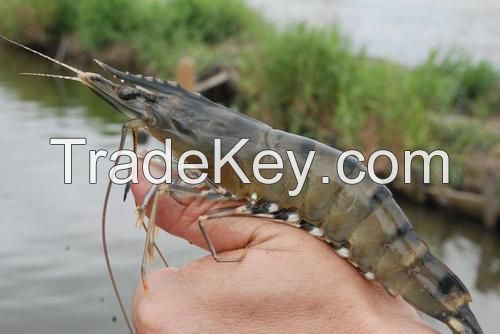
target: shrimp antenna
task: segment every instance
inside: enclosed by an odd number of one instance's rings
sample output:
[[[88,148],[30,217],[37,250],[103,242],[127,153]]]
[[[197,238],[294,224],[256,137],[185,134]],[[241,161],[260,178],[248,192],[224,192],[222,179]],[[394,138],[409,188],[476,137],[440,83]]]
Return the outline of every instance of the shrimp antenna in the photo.
[[[124,319],[128,328],[130,334],[134,334],[134,331],[124,306],[114,275],[112,268],[107,244],[106,231],[106,221],[108,205],[112,186],[113,184],[111,179],[110,179],[107,186],[103,204],[101,224],[101,234],[103,250],[107,269],[112,285],[114,292]],[[125,144],[125,140],[129,129],[125,124],[122,128],[122,132],[119,145],[118,151],[122,151]],[[165,266],[169,267],[165,257],[160,250],[156,243],[153,244],[155,248]],[[121,156],[118,156],[113,166],[118,166]],[[147,231],[147,228],[144,222],[142,224],[143,228]],[[135,137],[134,133],[134,151],[136,150]]]
[[[113,273],[111,264],[107,245],[106,232],[106,217],[109,199],[111,191],[112,184],[112,180],[110,179],[107,186],[104,201],[102,213],[101,229],[102,245],[108,273],[113,287],[114,292],[116,297],[122,314],[128,328],[130,334],[134,334],[134,331],[126,311],[120,294],[116,282],[116,280]],[[122,126],[122,132],[120,142],[118,150],[120,151],[123,150],[128,129],[126,126]],[[114,164],[114,167],[118,165],[121,156],[118,156]]]
[[[74,77],[59,75],[52,74],[38,73],[23,72],[18,74],[28,76],[34,76],[47,77],[56,78],[81,82],[80,78],[76,77]]]
[[[82,74],[83,72],[73,67],[55,59],[48,56],[42,53],[32,49],[24,45],[10,39],[0,34],[0,37],[9,42],[27,50],[42,57],[67,69],[77,74]]]

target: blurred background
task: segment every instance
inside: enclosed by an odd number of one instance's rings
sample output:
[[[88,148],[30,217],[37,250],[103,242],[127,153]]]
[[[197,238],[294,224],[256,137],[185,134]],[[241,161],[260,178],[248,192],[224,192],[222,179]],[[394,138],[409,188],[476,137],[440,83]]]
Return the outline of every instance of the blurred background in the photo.
[[[297,0],[81,0],[1,0],[0,33],[87,71],[100,71],[90,60],[95,57],[120,69],[172,79],[211,98],[285,130],[313,137],[341,149],[357,149],[367,154],[379,149],[389,149],[400,157],[404,149],[445,150],[450,156],[450,185],[439,184],[440,164],[432,165],[432,185],[421,185],[422,166],[413,165],[411,185],[403,185],[400,176],[391,186],[399,202],[431,249],[459,275],[473,295],[472,308],[487,334],[498,331],[497,317],[500,306],[500,238],[497,225],[500,212],[500,3],[492,0],[311,0],[306,2]],[[116,150],[123,117],[86,89],[73,82],[18,76],[20,72],[60,73],[60,69],[34,55],[1,40],[0,45],[0,148],[4,157],[0,169],[0,325],[4,333],[123,333],[125,329],[107,276],[100,241],[100,214],[110,160],[100,159],[97,185],[88,185],[88,150],[96,149]],[[144,235],[134,227],[134,200],[121,201],[123,188],[116,187],[111,195],[109,217],[109,245],[116,276],[128,308],[138,280]],[[161,235],[160,243],[172,265],[178,266],[205,253],[176,238]],[[87,145],[73,148],[73,184],[63,184],[63,148],[49,145],[49,137],[86,137]],[[388,163],[381,158],[375,167],[381,176],[388,174]],[[447,331],[434,320],[425,319],[439,330]]]

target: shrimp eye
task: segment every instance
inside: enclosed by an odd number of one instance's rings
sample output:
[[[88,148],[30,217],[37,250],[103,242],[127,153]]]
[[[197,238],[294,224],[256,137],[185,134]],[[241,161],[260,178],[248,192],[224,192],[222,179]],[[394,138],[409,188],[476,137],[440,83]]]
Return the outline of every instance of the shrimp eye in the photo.
[[[140,93],[137,89],[136,89],[129,87],[125,87],[122,87],[118,93],[119,98],[123,99],[124,100],[129,100],[134,99],[141,94]]]

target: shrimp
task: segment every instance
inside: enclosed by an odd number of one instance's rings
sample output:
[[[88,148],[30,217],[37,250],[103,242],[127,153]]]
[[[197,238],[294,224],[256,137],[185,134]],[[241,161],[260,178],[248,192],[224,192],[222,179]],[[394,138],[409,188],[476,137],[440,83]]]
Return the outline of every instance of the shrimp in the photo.
[[[220,186],[208,181],[208,190],[201,191],[177,185],[152,186],[140,210],[152,199],[155,209],[159,193],[190,193],[218,200],[247,199],[243,205],[212,212],[198,218],[198,224],[213,258],[218,261],[237,261],[242,259],[223,259],[218,256],[203,225],[209,219],[222,216],[247,215],[263,217],[302,228],[330,245],[336,253],[354,266],[369,280],[377,280],[392,296],[400,296],[418,310],[445,323],[453,333],[482,333],[481,328],[470,308],[471,296],[462,282],[450,269],[431,253],[428,246],[419,238],[405,214],[396,203],[389,189],[367,178],[358,184],[350,185],[341,181],[336,169],[341,151],[311,139],[274,129],[264,123],[217,104],[197,94],[185,90],[175,83],[156,78],[122,72],[97,60],[97,64],[121,80],[121,84],[116,84],[98,74],[83,72],[23,46],[27,49],[53,61],[76,73],[76,77],[55,76],[81,82],[128,118],[123,131],[121,147],[128,129],[144,128],[159,141],[171,140],[174,154],[196,149],[206,155],[209,165],[205,171],[210,181],[214,179],[214,139],[221,139],[222,154],[227,154],[243,137],[252,139],[232,156],[251,181],[245,184],[230,165],[222,167]],[[297,196],[288,196],[287,191],[297,185],[297,179],[290,168],[284,168],[281,180],[273,184],[261,184],[252,173],[252,162],[257,154],[264,150],[271,150],[279,154],[285,165],[292,165],[287,150],[295,153],[297,166],[306,164],[310,152],[315,152],[303,189]],[[354,178],[366,169],[357,159],[347,158],[343,165],[344,175]],[[148,228],[148,235],[154,232],[153,211]],[[148,237],[146,250],[151,249],[152,238]]]

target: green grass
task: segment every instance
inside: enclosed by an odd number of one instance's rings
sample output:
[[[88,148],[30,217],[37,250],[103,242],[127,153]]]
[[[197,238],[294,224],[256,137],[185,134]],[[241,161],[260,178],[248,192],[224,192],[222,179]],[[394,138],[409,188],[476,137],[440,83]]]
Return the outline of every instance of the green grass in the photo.
[[[315,30],[299,25],[282,33],[270,35],[264,42],[260,50],[251,49],[246,55],[241,68],[241,78],[240,82],[244,107],[248,113],[285,130],[317,137],[323,128],[328,131],[331,125],[330,118],[339,102],[339,93],[352,80],[350,76],[356,65],[356,59],[351,55],[350,46],[347,39],[339,33],[337,29],[323,30]]]
[[[229,44],[239,45],[252,42],[266,30],[272,29],[258,14],[245,5],[242,0],[148,0],[141,2],[133,0],[113,0],[109,1],[87,0],[79,4],[76,32],[89,49],[101,49],[113,43],[123,43],[136,50],[140,62],[148,65],[149,70],[160,72],[164,75],[172,75],[174,67],[180,57],[188,55],[194,58],[198,70],[202,72],[210,67],[228,60],[227,48],[222,48],[221,44]]]
[[[477,109],[479,105],[488,108],[490,112],[482,113],[485,116],[498,112],[498,104],[499,100],[494,98],[494,96],[498,97],[499,79],[498,73],[492,65],[484,61],[476,62],[472,61],[468,56],[458,52],[451,52],[440,58],[438,53],[434,50],[425,63],[419,66],[413,71],[416,76],[416,80],[424,80],[420,84],[420,92],[423,98],[430,97],[430,101],[436,102],[428,106],[437,111],[447,113],[453,112],[478,116]],[[431,93],[426,96],[425,92]]]
[[[127,0],[84,0],[80,1],[64,0],[1,0],[0,9],[6,18],[0,22],[0,28],[3,33],[25,43],[55,46],[63,34],[73,34],[90,51],[103,50],[115,44],[126,45],[136,51],[140,62],[148,64],[149,69],[171,75],[173,67],[181,56],[188,55],[194,57],[199,69],[203,70],[227,60],[234,63],[227,55],[234,55],[236,47],[254,42],[272,28],[263,18],[245,4],[243,0]],[[223,46],[228,44],[235,45],[231,48]]]
[[[86,45],[92,48],[101,48],[107,44],[114,42],[134,41],[140,38],[147,38],[144,44],[161,43],[166,43],[173,47],[180,42],[198,44],[214,45],[232,39],[241,40],[250,37],[260,30],[263,21],[261,17],[251,10],[240,0],[148,0],[140,2],[133,0],[86,0],[80,2],[77,29],[79,34]]]
[[[42,0],[2,0],[0,3],[0,13],[2,13],[2,18],[0,21],[0,28],[3,34],[14,37],[18,40],[25,43],[48,43],[50,38],[50,31],[54,30],[57,19],[59,1],[49,2]]]
[[[170,42],[175,42],[181,39],[209,44],[213,44],[220,43],[235,38],[239,40],[246,37],[250,37],[254,34],[260,31],[260,28],[264,22],[260,16],[246,6],[243,0],[169,0],[164,3],[162,11],[161,1],[159,11],[155,12],[152,18],[154,24],[161,22],[160,28],[163,39]]]
[[[335,134],[338,144],[344,147],[359,147],[363,141],[363,128],[367,122],[377,122],[376,126],[389,130],[380,134],[379,144],[387,146],[394,140],[390,133],[406,133],[409,139],[418,143],[424,119],[424,103],[412,92],[414,82],[408,70],[396,64],[369,59],[361,52],[353,50],[348,39],[335,27],[319,30],[300,25],[288,29],[267,39],[259,51],[248,54],[241,71],[242,104],[249,114],[266,121],[279,128],[327,141]]]
[[[76,30],[78,35],[86,46],[92,49],[100,49],[112,43],[123,43],[127,42],[135,31],[140,28],[139,21],[140,17],[136,14],[141,12],[139,10],[142,2],[131,0],[86,0],[80,2],[78,6],[78,14],[76,26]]]
[[[266,38],[257,49],[252,49],[245,57],[241,68],[240,95],[240,109],[278,128],[312,137],[345,149],[357,149],[367,153],[376,149],[388,149],[399,155],[404,150],[422,149],[427,150],[442,149],[450,153],[450,159],[454,161],[452,174],[457,181],[463,155],[473,152],[492,150],[499,139],[487,131],[479,122],[458,123],[445,121],[444,117],[467,115],[477,117],[480,111],[483,118],[499,112],[498,75],[494,68],[485,62],[475,63],[455,51],[444,55],[433,51],[425,62],[411,69],[386,61],[370,59],[361,51],[353,49],[348,39],[335,27],[319,30],[302,25],[298,25]]]

